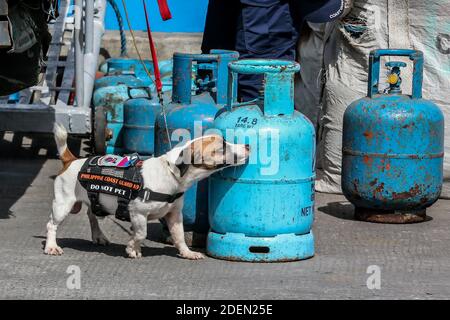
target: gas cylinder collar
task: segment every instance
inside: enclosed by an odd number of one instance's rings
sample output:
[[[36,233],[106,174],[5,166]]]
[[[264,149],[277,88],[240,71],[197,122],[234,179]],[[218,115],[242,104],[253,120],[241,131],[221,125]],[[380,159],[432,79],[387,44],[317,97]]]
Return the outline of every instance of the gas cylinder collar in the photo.
[[[401,86],[402,81],[401,74],[401,68],[407,67],[406,63],[398,61],[390,61],[385,64],[386,67],[391,68],[389,72],[388,71],[387,81],[389,84],[389,88],[387,89],[387,93],[390,94],[400,94],[402,93]]]

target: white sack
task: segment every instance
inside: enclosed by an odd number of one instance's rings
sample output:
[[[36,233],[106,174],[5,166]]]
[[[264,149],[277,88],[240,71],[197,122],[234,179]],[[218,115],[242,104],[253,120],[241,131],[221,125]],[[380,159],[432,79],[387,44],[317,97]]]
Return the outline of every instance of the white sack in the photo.
[[[303,28],[301,36],[298,45],[297,53],[298,61],[301,66],[301,72],[296,74],[295,89],[295,108],[309,118],[317,130],[321,114],[321,97],[323,89],[323,62],[324,36],[326,24],[307,23]]]

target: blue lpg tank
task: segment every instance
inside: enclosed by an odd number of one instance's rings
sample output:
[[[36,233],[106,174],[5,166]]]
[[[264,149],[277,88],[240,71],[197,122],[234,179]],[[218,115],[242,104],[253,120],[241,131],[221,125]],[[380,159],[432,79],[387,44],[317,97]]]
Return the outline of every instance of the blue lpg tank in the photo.
[[[96,79],[94,85],[94,91],[99,90],[103,88],[112,87],[119,85],[126,85],[130,87],[141,87],[145,86],[145,83],[141,80],[130,74],[122,74],[120,75],[107,75],[103,77]]]
[[[238,58],[238,53],[232,51],[212,50],[210,54],[193,54],[175,53],[173,59],[173,83],[172,102],[166,106],[167,114],[160,113],[157,122],[156,155],[162,155],[171,149],[167,133],[171,138],[172,147],[180,142],[175,131],[182,128],[192,138],[201,134],[212,126],[216,113],[226,103],[228,80],[228,63]],[[183,220],[187,232],[192,231],[205,236],[209,228],[207,209],[208,181],[204,180],[192,186],[185,194],[183,213]]]
[[[161,105],[156,96],[151,96],[146,98],[141,98],[131,99],[125,102],[124,107],[123,143],[125,152],[130,153],[134,153],[136,152],[144,156],[149,156],[154,155],[155,149],[155,126],[157,117],[161,110]]]
[[[96,88],[111,85],[115,78],[120,80],[122,76],[131,76],[141,81],[145,85],[151,87],[152,92],[155,88],[154,81],[148,77],[148,75],[143,66],[140,60],[136,59],[118,58],[110,58],[103,63],[99,70],[108,76],[98,79],[96,82]],[[165,92],[171,90],[172,86],[171,78],[173,65],[171,60],[164,60],[159,62],[159,66],[162,79],[163,88],[161,89]],[[144,60],[145,67],[153,76],[154,72],[153,63],[149,60]]]
[[[441,191],[443,179],[444,131],[444,117],[440,109],[432,102],[422,98],[423,63],[423,52],[410,50],[375,50],[370,54],[368,96],[352,103],[344,113],[343,132],[342,186],[345,197],[355,206],[355,217],[360,220],[384,223],[403,223],[424,221],[426,217],[426,209],[438,199]],[[379,91],[380,60],[382,56],[405,56],[414,62],[412,95],[401,94],[401,68],[406,66],[405,62],[391,61],[385,64],[390,70],[388,77],[389,87],[384,94]]]
[[[93,103],[94,107],[102,105],[106,109],[107,126],[109,134],[106,152],[109,153],[121,154],[130,150],[125,150],[123,139],[124,107],[124,102],[133,97],[138,97],[149,98],[152,100],[150,109],[154,111],[155,99],[150,97],[156,95],[154,82],[149,78],[140,61],[136,59],[115,58],[111,58],[104,63],[101,68],[107,75],[96,80],[94,87]],[[170,97],[170,91],[172,86],[171,79],[172,64],[171,60],[167,60],[160,63],[161,71],[163,75],[163,90],[166,96]],[[152,146],[148,145],[149,141],[145,139],[147,146],[144,148],[140,141],[137,145],[132,145],[134,140],[126,140],[130,143],[128,147],[132,149],[137,148],[144,151],[145,154],[154,149],[152,141]],[[154,72],[152,62],[146,60],[145,65],[150,72]],[[133,95],[128,94],[133,92]]]
[[[103,106],[106,112],[107,128],[109,138],[107,142],[106,153],[119,154],[124,153],[123,140],[124,103],[129,99],[142,97],[147,98],[151,96],[150,88],[141,85],[143,84],[137,79],[127,82],[126,79],[122,79],[123,83],[119,81],[117,84],[100,88],[94,91],[93,98],[93,103],[94,107]],[[136,87],[136,83],[142,84]],[[128,76],[119,76],[123,78]]]
[[[209,219],[211,226],[207,242],[207,253],[214,257],[228,260],[269,262],[305,259],[314,256],[314,238],[311,229],[314,217],[315,143],[315,130],[311,122],[302,114],[294,110],[294,74],[300,70],[300,66],[294,62],[275,60],[241,60],[230,64],[230,71],[233,85],[229,92],[229,99],[226,107],[214,122],[214,127],[220,130],[228,142],[249,144],[251,152],[249,163],[243,166],[229,168],[217,173],[210,178],[209,210]],[[264,92],[262,97],[251,102],[237,103],[236,92],[238,74],[264,74]]]

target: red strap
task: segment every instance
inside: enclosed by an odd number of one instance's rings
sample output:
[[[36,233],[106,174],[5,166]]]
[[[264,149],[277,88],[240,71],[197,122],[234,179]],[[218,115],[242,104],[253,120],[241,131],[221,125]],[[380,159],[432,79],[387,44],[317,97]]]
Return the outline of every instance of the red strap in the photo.
[[[162,89],[162,85],[161,76],[159,68],[157,55],[152,36],[151,32],[149,19],[145,0],[143,0],[144,9],[146,20],[148,37],[152,58],[152,60],[154,68],[155,80],[156,88],[158,93],[161,93]]]
[[[165,21],[171,19],[172,17],[167,1],[168,0],[157,0],[161,16],[164,22]]]

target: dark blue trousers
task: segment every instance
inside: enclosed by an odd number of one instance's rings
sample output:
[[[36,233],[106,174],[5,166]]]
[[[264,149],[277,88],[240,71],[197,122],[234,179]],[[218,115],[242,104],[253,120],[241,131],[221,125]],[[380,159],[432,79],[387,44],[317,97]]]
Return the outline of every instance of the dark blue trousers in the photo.
[[[241,9],[239,13],[237,24],[235,48],[240,54],[240,59],[253,58],[251,59],[265,58],[291,60],[295,60],[296,46],[298,38],[298,29],[299,24],[295,15],[296,11],[292,9],[292,1],[286,0],[267,0],[261,1],[241,0]],[[248,101],[257,98],[262,90],[262,83],[263,77],[259,75],[239,75],[239,101]]]
[[[339,18],[343,10],[343,0],[210,0],[202,47],[202,51],[206,53],[213,49],[225,49],[239,51],[241,59],[252,58],[295,60],[296,44],[303,21],[320,22],[326,22]],[[262,88],[262,77],[254,75],[241,75],[239,79],[239,101],[246,101],[252,100],[258,97]]]

